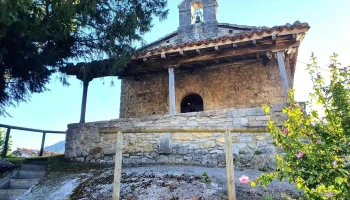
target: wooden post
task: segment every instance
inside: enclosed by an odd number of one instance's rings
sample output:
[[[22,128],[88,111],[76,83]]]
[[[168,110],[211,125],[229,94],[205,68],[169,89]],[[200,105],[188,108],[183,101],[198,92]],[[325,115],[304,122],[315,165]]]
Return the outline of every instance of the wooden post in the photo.
[[[40,151],[39,156],[43,156],[44,147],[46,135],[46,132],[43,132],[42,139],[42,141]]]
[[[288,94],[289,86],[288,79],[285,66],[284,58],[283,54],[285,53],[281,51],[279,52],[277,52],[277,57],[279,66],[280,74],[283,84],[283,90],[285,98],[288,99]]]
[[[115,161],[114,177],[113,190],[113,200],[119,200],[120,198],[120,189],[121,177],[122,159],[123,138],[122,132],[120,131],[118,131],[117,136],[116,148]]]
[[[172,67],[170,67],[168,68],[169,76],[169,103],[170,111],[170,115],[175,115],[176,113],[175,95],[175,79],[174,70],[176,70]]]
[[[232,136],[230,131],[228,129],[225,133],[225,144],[226,162],[227,179],[228,195],[228,200],[236,200],[235,188],[234,171],[233,157],[232,148]]]
[[[5,139],[4,146],[2,154],[2,156],[4,159],[7,155],[8,148],[8,144],[10,136],[11,128],[7,128],[6,135]]]
[[[83,81],[83,92],[82,101],[81,110],[80,123],[85,123],[86,106],[87,102],[87,95],[88,91],[89,81]]]

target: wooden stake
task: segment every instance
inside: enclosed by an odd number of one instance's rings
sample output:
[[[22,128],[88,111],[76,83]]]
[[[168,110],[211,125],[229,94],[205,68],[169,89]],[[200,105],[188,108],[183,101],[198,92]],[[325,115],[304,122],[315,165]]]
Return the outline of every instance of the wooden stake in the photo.
[[[230,131],[228,129],[225,133],[225,144],[226,162],[227,179],[228,195],[228,200],[236,200],[235,188],[234,173],[233,155],[232,152],[232,136]]]
[[[121,177],[122,159],[123,138],[122,132],[120,131],[118,131],[117,136],[116,148],[115,161],[114,177],[113,188],[113,200],[119,200],[120,198],[120,191]]]

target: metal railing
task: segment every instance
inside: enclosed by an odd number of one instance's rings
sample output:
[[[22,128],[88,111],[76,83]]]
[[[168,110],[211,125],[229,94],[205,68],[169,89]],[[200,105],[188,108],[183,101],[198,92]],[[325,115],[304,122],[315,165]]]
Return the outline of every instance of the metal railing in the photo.
[[[59,134],[66,134],[66,132],[64,131],[58,131],[44,130],[28,128],[13,126],[10,125],[0,124],[0,127],[5,128],[7,129],[6,134],[3,151],[1,156],[4,158],[7,156],[8,146],[8,144],[10,136],[11,129],[18,130],[33,132],[38,132],[43,133],[42,138],[41,146],[39,154],[39,156],[41,156],[43,155],[46,133]]]

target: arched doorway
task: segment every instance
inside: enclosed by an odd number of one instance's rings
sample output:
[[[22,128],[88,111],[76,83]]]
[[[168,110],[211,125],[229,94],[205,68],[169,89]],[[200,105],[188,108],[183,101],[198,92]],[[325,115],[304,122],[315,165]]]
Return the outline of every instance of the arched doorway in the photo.
[[[181,104],[181,113],[196,112],[204,111],[203,100],[201,96],[197,94],[190,94],[186,96],[185,96],[182,101]]]

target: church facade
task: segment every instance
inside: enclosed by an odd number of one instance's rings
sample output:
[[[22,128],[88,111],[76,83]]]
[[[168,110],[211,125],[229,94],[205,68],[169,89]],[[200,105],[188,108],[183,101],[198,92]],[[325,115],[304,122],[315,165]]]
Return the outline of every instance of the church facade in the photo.
[[[122,81],[120,119],[100,122],[72,124],[68,125],[66,144],[66,156],[74,160],[90,162],[112,162],[118,130],[124,132],[123,164],[171,163],[179,163],[223,165],[225,161],[223,130],[230,129],[233,133],[233,152],[237,166],[257,168],[266,165],[272,167],[273,159],[278,150],[266,129],[267,117],[260,106],[270,105],[273,119],[280,123],[285,117],[281,112],[287,101],[288,91],[293,85],[298,49],[310,26],[306,23],[297,22],[280,26],[270,27],[247,26],[217,22],[218,0],[184,0],[179,6],[179,26],[177,30],[138,50],[133,56],[129,65],[119,77]]]

